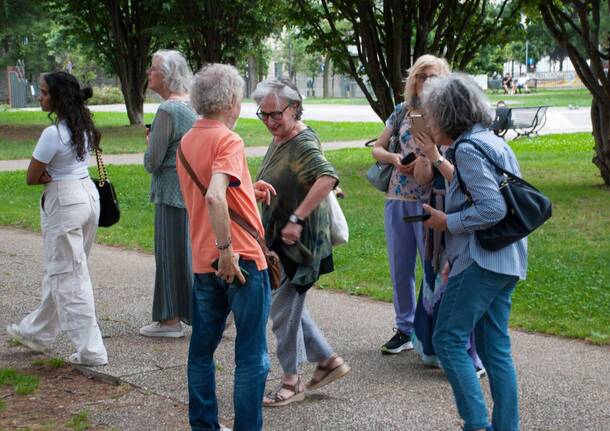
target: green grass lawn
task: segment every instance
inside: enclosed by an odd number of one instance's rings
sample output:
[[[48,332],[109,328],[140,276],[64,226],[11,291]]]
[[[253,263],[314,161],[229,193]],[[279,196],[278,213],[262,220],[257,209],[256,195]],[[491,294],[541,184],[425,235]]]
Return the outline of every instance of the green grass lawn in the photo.
[[[539,88],[533,90],[527,94],[504,95],[502,90],[488,90],[487,95],[494,106],[500,100],[507,102],[509,106],[520,107],[536,106],[545,105],[555,107],[567,107],[571,105],[583,108],[587,108],[591,106],[592,97],[587,89],[547,89]],[[310,97],[305,100],[306,105],[326,104],[353,105],[368,105],[366,98],[332,98],[326,99]]]
[[[0,160],[23,159],[31,157],[32,152],[43,128],[51,124],[46,113],[35,111],[12,111],[8,112],[0,112]],[[120,113],[96,112],[94,116],[96,122],[102,133],[102,148],[106,154],[139,153],[145,151],[145,129],[141,127],[129,127],[126,114]],[[323,142],[358,140],[366,141],[380,134],[384,125],[380,122],[341,122],[307,121],[308,125],[317,131]],[[244,140],[246,146],[267,146],[272,138],[261,121],[254,119],[240,119],[235,130]],[[152,122],[153,114],[145,114],[145,123]]]
[[[513,327],[584,339],[601,344],[610,344],[610,268],[608,264],[610,253],[610,190],[603,186],[597,170],[591,162],[593,141],[588,133],[546,136],[511,143],[520,161],[524,176],[550,196],[554,205],[554,216],[530,237],[528,279],[517,286],[511,323]],[[337,166],[347,198],[341,202],[350,226],[350,244],[336,248],[335,256],[336,272],[322,277],[320,288],[333,289],[391,302],[392,294],[383,229],[383,195],[369,186],[364,177],[371,160],[370,151],[364,148],[328,152],[328,158]],[[141,166],[109,166],[109,174],[116,186],[123,213],[121,221],[110,229],[98,229],[98,242],[151,252],[153,248],[153,209],[147,200],[149,177]],[[35,230],[39,229],[38,203],[41,187],[26,187],[23,172],[0,172],[0,224],[17,226]],[[260,164],[259,158],[250,160],[251,173],[255,174]]]
[[[584,89],[539,89],[526,94],[525,93],[512,95],[506,95],[501,92],[488,92],[488,96],[494,105],[501,100],[507,103],[508,106],[515,107],[543,106],[560,107],[566,108],[570,105],[582,108],[590,108],[592,97],[588,90]]]

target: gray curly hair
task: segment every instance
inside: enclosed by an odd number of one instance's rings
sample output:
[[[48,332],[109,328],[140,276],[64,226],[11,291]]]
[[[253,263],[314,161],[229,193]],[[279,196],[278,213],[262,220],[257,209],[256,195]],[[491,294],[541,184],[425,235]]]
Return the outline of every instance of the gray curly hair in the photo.
[[[271,95],[275,96],[278,99],[283,99],[289,104],[295,104],[295,119],[298,120],[302,119],[303,109],[302,103],[303,98],[295,84],[288,77],[281,77],[276,79],[270,79],[262,81],[258,84],[255,90],[251,95],[252,99],[259,105],[264,98]]]
[[[445,76],[429,79],[424,86],[421,97],[421,105],[425,113],[440,130],[443,134],[455,139],[478,123],[488,128],[492,121],[492,116],[489,102],[480,86],[470,77],[461,73],[451,73]]]
[[[162,60],[160,66],[164,84],[168,88],[170,92],[180,94],[188,93],[192,82],[193,75],[191,70],[182,54],[178,51],[174,50],[166,50],[162,49],[157,51],[153,54],[153,58],[158,57]]]
[[[236,68],[230,65],[215,63],[204,66],[195,76],[190,95],[191,104],[197,113],[204,116],[207,114],[223,112],[230,109],[235,100],[241,100],[243,96],[244,81]]]

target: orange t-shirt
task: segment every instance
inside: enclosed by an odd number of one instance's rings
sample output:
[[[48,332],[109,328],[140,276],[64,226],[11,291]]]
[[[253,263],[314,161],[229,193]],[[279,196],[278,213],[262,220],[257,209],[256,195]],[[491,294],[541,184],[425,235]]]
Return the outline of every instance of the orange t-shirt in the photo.
[[[246,159],[243,140],[234,132],[218,121],[207,119],[198,119],[190,130],[183,137],[181,143],[182,152],[202,184],[207,188],[214,173],[224,173],[230,177],[230,183],[226,195],[228,207],[240,215],[264,237],[264,231],[256,204],[252,182]],[[216,272],[210,264],[220,256],[215,244],[215,236],[209,219],[209,215],[203,194],[186,171],[177,155],[176,163],[180,186],[189,217],[190,232],[192,248],[192,267],[194,273],[203,273]],[[231,237],[233,250],[244,259],[254,261],[260,271],[267,268],[265,259],[257,240],[231,220]]]

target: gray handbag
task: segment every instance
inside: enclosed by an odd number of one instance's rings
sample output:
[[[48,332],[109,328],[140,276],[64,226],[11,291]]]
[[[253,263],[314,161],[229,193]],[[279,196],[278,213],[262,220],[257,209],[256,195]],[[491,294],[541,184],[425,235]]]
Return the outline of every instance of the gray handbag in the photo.
[[[393,164],[386,164],[378,161],[370,167],[367,173],[367,179],[374,187],[383,192],[387,192],[389,185],[390,179],[395,168]],[[407,106],[403,103],[401,107],[401,110],[398,115],[397,120],[394,124],[394,130],[389,142],[387,150],[392,153],[398,153],[401,151],[399,135],[399,129],[407,111]]]

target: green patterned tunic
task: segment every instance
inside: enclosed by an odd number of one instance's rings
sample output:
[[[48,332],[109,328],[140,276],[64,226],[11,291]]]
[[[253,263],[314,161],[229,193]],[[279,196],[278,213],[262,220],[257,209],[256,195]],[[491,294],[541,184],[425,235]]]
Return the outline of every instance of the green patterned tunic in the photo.
[[[291,284],[295,285],[299,291],[304,291],[317,281],[321,273],[329,272],[328,267],[322,261],[332,256],[332,246],[330,236],[330,216],[328,204],[326,199],[308,216],[304,224],[300,242],[292,246],[285,245],[281,240],[281,231],[288,221],[289,217],[304,199],[317,179],[322,176],[330,176],[338,179],[336,171],[324,156],[319,139],[312,129],[307,128],[290,140],[280,145],[271,143],[263,160],[257,180],[263,180],[273,185],[277,193],[269,206],[263,205],[262,216],[266,240],[268,246],[280,254],[285,271],[291,278]]]

